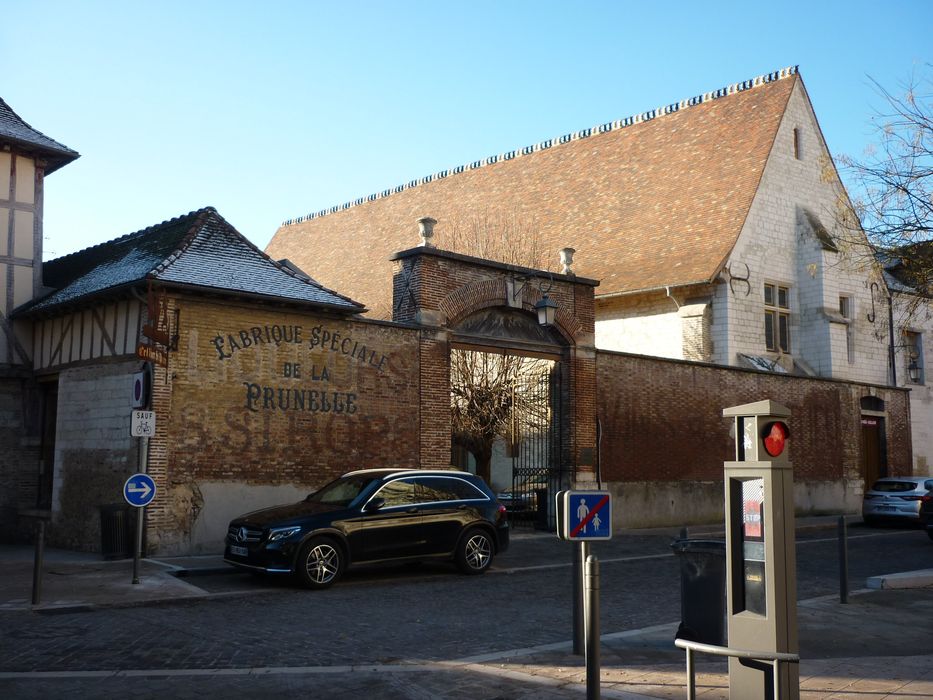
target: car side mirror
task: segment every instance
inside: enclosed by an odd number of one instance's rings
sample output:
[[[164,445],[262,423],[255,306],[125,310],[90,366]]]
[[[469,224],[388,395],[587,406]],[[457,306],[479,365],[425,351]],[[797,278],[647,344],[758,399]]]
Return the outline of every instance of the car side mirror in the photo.
[[[382,508],[385,504],[385,499],[381,497],[375,497],[368,502],[365,508],[366,512],[372,511],[376,511]]]

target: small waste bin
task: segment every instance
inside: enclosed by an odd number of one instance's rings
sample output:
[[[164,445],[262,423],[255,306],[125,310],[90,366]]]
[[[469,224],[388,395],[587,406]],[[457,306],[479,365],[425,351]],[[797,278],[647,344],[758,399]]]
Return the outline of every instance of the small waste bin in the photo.
[[[540,530],[548,530],[548,489],[535,489],[536,506],[535,523],[535,529]]]
[[[108,504],[100,506],[101,526],[101,554],[106,559],[119,559],[132,557],[135,540],[135,521],[133,517],[135,509],[125,504]]]
[[[722,646],[726,646],[726,545],[725,541],[680,539],[670,544],[680,562],[681,578],[681,622],[675,638]]]

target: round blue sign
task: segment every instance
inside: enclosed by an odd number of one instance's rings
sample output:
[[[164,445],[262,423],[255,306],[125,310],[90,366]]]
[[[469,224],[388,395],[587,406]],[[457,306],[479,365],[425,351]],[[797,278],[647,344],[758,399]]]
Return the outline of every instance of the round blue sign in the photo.
[[[149,504],[155,496],[156,488],[154,481],[149,475],[138,473],[130,477],[124,484],[123,493],[125,499],[131,506],[138,507],[143,507]]]

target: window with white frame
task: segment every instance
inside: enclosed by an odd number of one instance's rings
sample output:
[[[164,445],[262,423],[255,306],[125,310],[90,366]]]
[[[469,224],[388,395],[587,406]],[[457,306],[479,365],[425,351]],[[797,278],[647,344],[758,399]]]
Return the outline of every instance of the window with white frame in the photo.
[[[788,287],[775,284],[765,283],[764,289],[765,337],[766,348],[770,351],[787,353],[791,352],[790,323],[790,291]]]
[[[854,344],[853,340],[854,334],[852,324],[853,315],[852,314],[852,298],[849,296],[839,296],[839,312],[840,316],[848,321],[846,328],[846,340],[847,358],[849,363],[854,363],[855,359],[854,354]]]
[[[906,349],[905,358],[905,374],[909,383],[921,384],[925,383],[923,363],[923,354],[922,333],[911,331],[904,331],[904,344]]]

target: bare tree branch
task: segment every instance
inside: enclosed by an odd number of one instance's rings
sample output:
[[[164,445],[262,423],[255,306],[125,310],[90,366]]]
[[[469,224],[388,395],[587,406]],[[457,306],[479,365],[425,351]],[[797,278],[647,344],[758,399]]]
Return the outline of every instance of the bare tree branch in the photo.
[[[925,307],[933,289],[933,66],[927,64],[922,78],[914,76],[895,94],[872,79],[876,90],[885,102],[885,107],[874,115],[875,141],[860,159],[842,155],[839,161],[849,185],[850,201],[841,187],[836,216],[840,241],[847,252],[879,261],[896,284],[892,291],[914,296],[908,304],[914,308]]]

